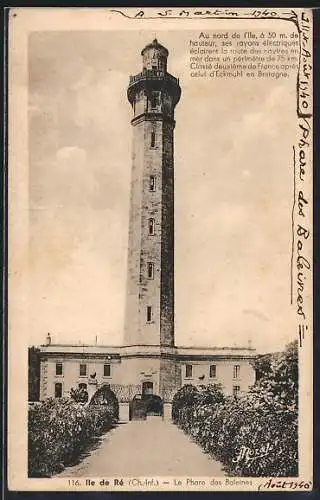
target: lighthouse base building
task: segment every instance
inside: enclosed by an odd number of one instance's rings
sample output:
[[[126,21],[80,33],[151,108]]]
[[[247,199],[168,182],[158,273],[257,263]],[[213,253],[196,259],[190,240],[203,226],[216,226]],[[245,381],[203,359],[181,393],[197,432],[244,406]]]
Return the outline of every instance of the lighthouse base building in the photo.
[[[40,398],[69,396],[71,389],[80,388],[86,389],[89,397],[106,386],[113,391],[119,401],[120,419],[125,420],[129,419],[129,407],[134,398],[154,397],[161,398],[164,418],[170,418],[172,400],[177,391],[185,384],[201,385],[220,384],[226,394],[235,394],[247,390],[255,381],[255,371],[251,364],[256,352],[250,347],[226,347],[222,348],[176,347],[174,333],[174,146],[175,108],[181,97],[180,81],[167,71],[168,50],[155,39],[142,50],[142,72],[130,77],[127,95],[132,111],[132,164],[125,319],[124,332],[124,345],[119,347],[100,345],[54,345],[48,336],[47,344],[40,347]]]
[[[100,345],[71,345],[51,344],[40,347],[41,364],[40,389],[40,400],[50,397],[69,397],[71,389],[84,387],[88,392],[89,398],[106,384],[116,394],[119,403],[120,417],[122,421],[129,420],[129,406],[135,395],[152,394],[160,396],[163,402],[164,418],[171,419],[171,403],[176,392],[184,385],[191,384],[196,386],[214,384],[221,384],[222,389],[227,396],[248,390],[255,381],[255,371],[251,364],[256,354],[254,349],[237,347],[227,348],[175,347],[159,352],[158,346],[133,346],[111,347]]]

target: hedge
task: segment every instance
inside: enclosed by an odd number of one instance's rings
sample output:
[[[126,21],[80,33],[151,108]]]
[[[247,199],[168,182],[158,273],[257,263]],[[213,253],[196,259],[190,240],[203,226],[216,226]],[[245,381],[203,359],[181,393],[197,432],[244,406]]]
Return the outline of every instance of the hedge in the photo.
[[[219,386],[200,387],[184,386],[176,395],[173,401],[172,416],[176,423],[209,453],[223,464],[226,472],[231,475],[255,477],[261,476],[298,477],[298,343],[294,341],[286,346],[283,352],[258,357],[255,368],[259,369],[260,374],[255,384],[248,393],[238,397],[224,397]]]
[[[28,424],[28,477],[49,477],[54,474],[62,471],[65,466],[71,465],[80,454],[85,450],[95,437],[99,436],[111,428],[116,420],[105,405],[84,405],[67,398],[54,399],[50,398],[37,405],[29,407]]]
[[[194,407],[187,406],[179,411],[178,425],[188,434],[206,451],[223,464],[226,472],[231,475],[252,477],[263,476],[274,476],[289,477],[298,475],[298,451],[297,447],[298,437],[297,412],[289,409],[276,411],[273,406],[267,409],[255,408],[249,398],[245,397],[239,400],[228,398],[224,403],[213,405],[202,405],[198,402]]]

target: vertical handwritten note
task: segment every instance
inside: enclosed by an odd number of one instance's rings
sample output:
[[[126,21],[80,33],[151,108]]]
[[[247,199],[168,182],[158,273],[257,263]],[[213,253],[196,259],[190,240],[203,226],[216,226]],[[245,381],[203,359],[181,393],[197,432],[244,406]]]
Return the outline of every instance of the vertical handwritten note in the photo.
[[[298,328],[299,344],[301,348],[310,328],[309,324],[311,311],[309,298],[312,292],[312,182],[309,181],[312,177],[312,39],[311,16],[309,12],[302,11],[298,17],[298,28],[300,40],[300,49],[299,66],[297,78],[297,100],[298,132],[297,143],[294,147],[294,194],[293,217],[293,258],[296,264],[295,272],[296,286],[294,301],[299,321]]]

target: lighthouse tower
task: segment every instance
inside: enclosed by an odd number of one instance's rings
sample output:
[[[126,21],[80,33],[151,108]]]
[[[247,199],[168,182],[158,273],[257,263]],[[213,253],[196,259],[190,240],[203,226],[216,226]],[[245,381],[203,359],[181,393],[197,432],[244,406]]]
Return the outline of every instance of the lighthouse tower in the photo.
[[[41,365],[40,398],[68,396],[72,388],[85,386],[90,394],[95,390],[98,398],[103,397],[109,390],[113,391],[119,403],[119,417],[122,421],[154,415],[162,415],[165,420],[170,419],[173,399],[178,390],[186,384],[205,385],[221,383],[226,394],[236,394],[240,391],[247,391],[254,382],[256,376],[251,364],[256,352],[250,347],[184,347],[175,345],[174,330],[174,148],[175,108],[180,98],[181,92],[179,80],[167,72],[168,50],[155,39],[142,50],[142,71],[130,79],[127,95],[132,108],[132,168],[128,252],[127,279],[124,344],[117,347],[104,344],[84,345],[54,344],[49,334],[45,343],[40,349]]]
[[[131,121],[133,133],[131,193],[130,207],[126,305],[125,322],[125,346],[152,346],[160,348],[174,347],[174,130],[175,124],[174,111],[180,97],[181,91],[178,80],[167,72],[168,50],[155,39],[142,50],[142,72],[131,77],[127,93],[133,112],[133,117]]]

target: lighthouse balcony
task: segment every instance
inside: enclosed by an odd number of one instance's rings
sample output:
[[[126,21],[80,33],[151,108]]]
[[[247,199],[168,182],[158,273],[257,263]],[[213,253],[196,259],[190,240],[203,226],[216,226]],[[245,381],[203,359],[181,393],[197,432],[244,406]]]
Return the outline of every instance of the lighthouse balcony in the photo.
[[[144,71],[136,75],[132,76],[130,76],[129,86],[139,81],[144,80],[167,80],[178,85],[179,85],[179,79],[168,73],[164,73],[163,71],[159,70],[144,70]]]
[[[135,95],[140,91],[144,89],[148,91],[155,90],[161,90],[166,89],[169,94],[173,96],[173,102],[175,106],[180,99],[181,91],[179,84],[179,79],[166,72],[158,70],[145,70],[140,73],[136,75],[130,77],[128,89],[127,93],[129,101],[132,105],[135,99]]]

